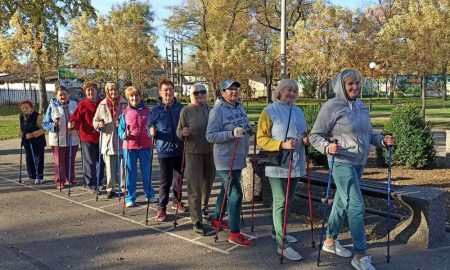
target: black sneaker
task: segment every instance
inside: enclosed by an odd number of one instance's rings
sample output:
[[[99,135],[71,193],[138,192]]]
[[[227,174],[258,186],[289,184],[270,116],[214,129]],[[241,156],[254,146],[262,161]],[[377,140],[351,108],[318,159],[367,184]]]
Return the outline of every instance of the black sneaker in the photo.
[[[203,219],[208,220],[212,219],[211,218],[211,216],[209,212],[208,213],[208,209],[202,209],[202,215]]]
[[[205,231],[203,227],[202,223],[198,222],[193,226],[193,230],[196,234],[205,235]]]
[[[117,194],[113,191],[111,191],[107,193],[107,198],[110,199],[111,199]]]

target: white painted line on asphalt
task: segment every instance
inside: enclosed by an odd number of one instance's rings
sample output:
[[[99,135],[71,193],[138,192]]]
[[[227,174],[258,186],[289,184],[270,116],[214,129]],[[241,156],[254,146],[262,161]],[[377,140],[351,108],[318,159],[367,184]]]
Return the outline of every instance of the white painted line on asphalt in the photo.
[[[122,215],[109,212],[105,210],[88,205],[72,200],[69,198],[57,195],[47,191],[38,189],[24,184],[19,183],[6,177],[0,176],[0,178],[15,184],[21,185],[52,196],[68,201],[78,205],[83,206],[96,211],[106,214],[137,225],[142,226],[166,235],[181,239],[196,245],[204,247],[218,252],[224,254],[229,254],[229,252],[209,245],[204,243],[193,240],[171,232],[167,232],[161,229],[152,226],[148,226],[132,219],[124,217]]]
[[[146,204],[145,206],[135,207],[133,209],[127,208],[131,210],[125,210],[126,215],[127,213],[131,213],[142,209],[146,208]]]
[[[87,200],[85,200],[78,203],[83,203],[91,201],[94,201],[95,199],[96,198],[92,198]],[[58,195],[57,197],[59,197]]]
[[[178,219],[177,223],[177,227],[179,227],[187,224],[191,222],[190,220],[187,221],[180,224],[178,224],[178,221],[183,219]],[[166,232],[169,231],[176,229],[176,227],[174,226],[171,227],[166,229],[162,230]]]
[[[120,203],[117,202],[110,204],[98,207],[98,208],[102,209],[112,206],[119,204]]]

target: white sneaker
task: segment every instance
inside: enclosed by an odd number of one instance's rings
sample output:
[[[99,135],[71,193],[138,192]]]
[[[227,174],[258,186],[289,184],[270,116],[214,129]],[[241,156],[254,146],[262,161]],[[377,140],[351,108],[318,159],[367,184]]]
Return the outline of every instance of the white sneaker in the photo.
[[[126,202],[126,207],[129,208],[134,207],[135,206],[135,202],[129,201],[130,202]]]
[[[363,256],[359,261],[355,255],[351,262],[351,264],[355,269],[360,270],[376,270],[372,263],[373,263],[370,256]]]
[[[298,239],[292,236],[293,235],[286,234],[285,237],[285,241],[289,243],[294,243],[298,242]],[[272,234],[272,238],[275,239],[276,239],[276,235]]]
[[[283,256],[288,259],[290,260],[297,261],[302,260],[302,256],[296,251],[293,248],[289,247],[287,248],[285,248],[284,251]],[[282,255],[281,254],[281,250],[282,251],[280,247],[278,247],[277,250],[278,254]]]
[[[338,242],[340,241],[335,240],[333,245],[328,245],[324,243],[322,247],[322,250],[327,252],[335,254],[342,257],[348,258],[352,256],[352,252],[344,247]]]
[[[155,203],[159,201],[155,198],[157,197],[151,197],[146,199],[150,202],[148,203]]]
[[[34,182],[35,185],[40,184],[40,180],[39,179],[35,179]]]

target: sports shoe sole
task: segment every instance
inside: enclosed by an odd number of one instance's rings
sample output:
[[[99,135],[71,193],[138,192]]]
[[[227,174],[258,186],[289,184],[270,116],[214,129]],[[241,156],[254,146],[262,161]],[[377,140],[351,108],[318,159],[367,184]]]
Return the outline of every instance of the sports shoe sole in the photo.
[[[242,247],[250,247],[254,246],[254,243],[253,243],[250,245],[243,245],[235,242],[229,239],[228,238],[228,242]]]
[[[348,256],[344,254],[340,253],[336,251],[332,248],[329,248],[325,246],[327,245],[323,245],[322,248],[322,250],[329,253],[336,254],[338,256],[345,258],[349,258],[353,256],[353,254],[349,254]]]

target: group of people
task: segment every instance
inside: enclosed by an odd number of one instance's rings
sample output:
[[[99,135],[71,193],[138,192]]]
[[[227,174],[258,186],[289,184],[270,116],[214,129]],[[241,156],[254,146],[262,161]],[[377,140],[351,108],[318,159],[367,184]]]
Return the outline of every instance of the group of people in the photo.
[[[98,189],[105,166],[108,198],[113,198],[117,192],[126,191],[126,207],[134,207],[136,199],[137,163],[139,159],[144,192],[147,202],[158,203],[157,222],[167,221],[166,209],[170,199],[169,193],[172,186],[172,209],[182,212],[187,211],[181,199],[181,181],[177,181],[186,169],[187,188],[189,208],[194,232],[205,235],[203,220],[208,214],[208,203],[214,177],[219,177],[221,188],[211,220],[211,227],[230,231],[228,241],[244,247],[254,246],[253,242],[240,232],[240,218],[242,203],[241,172],[246,166],[250,136],[255,133],[239,100],[240,82],[228,79],[220,84],[221,94],[211,108],[207,103],[207,89],[201,84],[192,85],[190,93],[191,102],[185,107],[174,97],[174,85],[170,80],[164,79],[158,84],[159,94],[158,103],[150,110],[142,100],[142,93],[138,87],[129,87],[124,90],[125,99],[121,97],[115,83],[105,84],[105,100],[98,99],[96,83],[87,83],[83,89],[87,98],[78,104],[70,100],[67,90],[59,86],[42,121],[42,116],[33,111],[33,105],[27,101],[20,104],[22,112],[20,118],[23,144],[27,155],[27,168],[30,178],[36,183],[42,182],[43,155],[45,144],[44,129],[49,132],[49,143],[53,150],[56,189],[77,184],[74,171],[74,158],[81,140],[84,179],[85,184],[92,189]],[[273,103],[264,108],[260,115],[255,138],[262,149],[269,151],[283,151],[291,153],[289,158],[282,160],[279,166],[265,166],[265,173],[271,186],[273,201],[272,213],[273,225],[272,234],[277,246],[277,252],[292,260],[301,260],[302,256],[291,246],[298,240],[291,234],[283,235],[283,223],[286,201],[292,201],[299,178],[306,174],[305,147],[311,144],[317,150],[328,155],[329,164],[332,168],[336,191],[322,250],[344,257],[351,257],[353,253],[336,240],[347,215],[354,248],[356,254],[351,262],[355,269],[375,269],[370,258],[366,253],[366,239],[364,225],[364,203],[359,184],[370,149],[370,144],[387,147],[396,144],[393,136],[384,136],[374,133],[371,126],[368,109],[359,98],[361,76],[358,71],[346,69],[333,79],[333,87],[336,97],[324,103],[309,136],[304,115],[300,107],[295,106],[299,90],[296,82],[289,79],[281,80],[272,94]],[[157,151],[160,173],[160,184],[157,200],[150,179],[151,161],[154,147]],[[123,190],[120,184],[123,173],[126,177]],[[228,223],[223,219],[226,212]],[[121,173],[122,165],[126,171]]]

